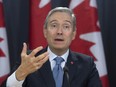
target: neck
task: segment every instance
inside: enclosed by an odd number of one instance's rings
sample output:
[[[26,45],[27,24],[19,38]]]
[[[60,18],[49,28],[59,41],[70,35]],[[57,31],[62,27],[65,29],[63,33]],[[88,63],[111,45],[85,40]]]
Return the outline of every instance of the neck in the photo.
[[[60,56],[66,53],[68,49],[62,50],[64,49],[57,49],[51,48],[49,47],[52,52],[57,55]]]

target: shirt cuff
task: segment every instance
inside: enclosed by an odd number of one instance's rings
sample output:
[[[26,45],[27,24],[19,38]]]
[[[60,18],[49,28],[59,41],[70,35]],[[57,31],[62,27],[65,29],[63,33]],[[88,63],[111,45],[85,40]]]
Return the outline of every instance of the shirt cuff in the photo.
[[[17,80],[15,75],[16,71],[8,77],[6,85],[8,87],[22,87],[22,85],[24,81],[24,80],[19,81]]]

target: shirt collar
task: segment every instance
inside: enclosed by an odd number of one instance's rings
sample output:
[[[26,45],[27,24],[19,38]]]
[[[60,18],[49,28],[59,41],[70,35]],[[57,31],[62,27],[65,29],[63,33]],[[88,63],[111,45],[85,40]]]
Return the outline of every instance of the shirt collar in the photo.
[[[49,54],[49,60],[51,61],[55,59],[53,58],[55,58],[59,55],[54,54],[50,49],[49,46],[47,50]],[[59,57],[62,57],[66,63],[67,61],[67,60],[69,53],[69,48],[66,52],[65,54],[64,52],[64,54]]]

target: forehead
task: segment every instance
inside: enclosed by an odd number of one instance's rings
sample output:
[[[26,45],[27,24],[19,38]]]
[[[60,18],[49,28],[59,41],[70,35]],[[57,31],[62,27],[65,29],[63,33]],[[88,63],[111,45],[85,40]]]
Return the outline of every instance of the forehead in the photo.
[[[54,13],[49,17],[49,21],[55,20],[58,21],[71,21],[71,17],[69,13],[65,12],[56,12]]]

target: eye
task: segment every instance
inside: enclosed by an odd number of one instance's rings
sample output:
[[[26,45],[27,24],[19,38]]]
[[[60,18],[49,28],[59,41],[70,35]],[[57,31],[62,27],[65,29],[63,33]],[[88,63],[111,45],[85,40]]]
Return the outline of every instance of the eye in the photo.
[[[64,28],[70,28],[70,26],[69,25],[65,25]]]
[[[58,28],[58,24],[54,23],[51,23],[50,26],[51,29],[55,29]]]
[[[64,31],[65,30],[69,30],[71,26],[67,24],[66,24],[64,25],[63,26]]]
[[[56,24],[52,24],[51,26],[55,28],[56,26]]]

